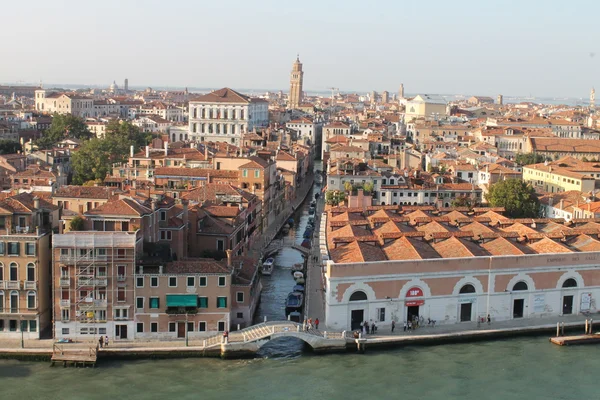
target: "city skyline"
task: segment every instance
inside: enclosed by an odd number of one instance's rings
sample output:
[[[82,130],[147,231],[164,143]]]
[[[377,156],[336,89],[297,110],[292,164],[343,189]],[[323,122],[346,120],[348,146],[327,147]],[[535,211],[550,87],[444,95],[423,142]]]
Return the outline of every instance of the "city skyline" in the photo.
[[[518,96],[587,98],[592,86],[599,87],[597,45],[592,38],[600,36],[600,29],[592,23],[600,7],[596,2],[582,1],[588,11],[582,15],[578,9],[555,1],[519,3],[519,15],[512,14],[512,3],[484,4],[470,0],[461,2],[460,7],[436,1],[423,5],[404,6],[386,1],[379,7],[364,8],[361,3],[349,1],[340,9],[310,1],[295,5],[281,5],[271,1],[261,2],[261,6],[236,1],[226,4],[186,2],[184,6],[165,10],[154,0],[142,10],[132,3],[120,4],[117,15],[109,0],[103,10],[66,0],[52,7],[35,0],[26,16],[15,4],[5,4],[6,28],[20,39],[7,42],[8,58],[15,61],[0,65],[0,81],[5,82],[59,82],[64,84],[107,85],[127,77],[138,86],[236,88],[287,90],[290,68],[298,52],[305,69],[305,87],[307,91],[324,91],[333,86],[349,92],[391,91],[403,82],[410,93],[505,94]],[[32,24],[48,38],[69,39],[52,41],[52,46],[39,46],[39,34],[31,35]]]

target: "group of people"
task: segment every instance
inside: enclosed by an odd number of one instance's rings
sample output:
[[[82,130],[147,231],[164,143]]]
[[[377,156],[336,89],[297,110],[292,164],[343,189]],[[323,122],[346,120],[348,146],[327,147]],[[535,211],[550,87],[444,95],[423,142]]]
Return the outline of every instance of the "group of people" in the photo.
[[[365,321],[364,322],[362,325],[362,331],[363,335],[371,334],[375,334],[377,331],[377,326],[375,322],[371,320],[371,321],[370,325],[369,322]]]
[[[304,330],[307,331],[313,329],[319,330],[319,320],[317,317],[313,322],[312,318],[307,318],[305,317],[303,325],[304,326]]]
[[[105,337],[101,336],[100,336],[99,340],[99,344],[100,348],[107,347],[108,347],[109,343],[109,339],[107,335]]]

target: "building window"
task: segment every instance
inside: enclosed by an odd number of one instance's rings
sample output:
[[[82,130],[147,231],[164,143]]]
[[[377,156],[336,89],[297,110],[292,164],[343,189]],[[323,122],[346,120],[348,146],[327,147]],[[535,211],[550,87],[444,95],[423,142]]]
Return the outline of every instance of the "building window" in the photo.
[[[62,328],[62,332],[61,330],[62,335],[69,335],[70,329],[68,328]]]
[[[224,251],[224,241],[220,239],[218,239],[217,242],[217,250],[220,251]]]
[[[166,221],[167,214],[166,211],[160,211],[160,221]]]
[[[150,300],[149,308],[154,309],[158,309],[159,307],[160,301],[158,297],[151,297]]]
[[[176,326],[175,322],[169,322],[169,332],[175,332],[176,330]]]
[[[143,288],[144,286],[144,277],[136,277],[136,287],[139,288]]]
[[[140,322],[139,321],[136,325],[137,330],[136,328],[137,333],[143,333],[144,331],[144,323]]]
[[[160,240],[168,240],[168,241],[172,240],[172,231],[162,230],[160,232]]]
[[[192,322],[188,322],[187,325],[187,331],[189,332],[193,332],[194,330],[194,323]]]
[[[9,242],[8,245],[8,255],[17,255],[17,257],[20,253],[20,243],[16,242]]]
[[[173,276],[169,277],[169,287],[177,287],[177,278]]]
[[[259,178],[260,176],[260,170],[255,170],[254,173],[255,171],[254,176],[255,178]]]
[[[18,279],[18,267],[17,263],[14,263],[14,262],[10,264],[10,273],[9,280],[12,281],[17,281]]]
[[[144,298],[142,297],[137,297],[136,300],[136,308],[140,310],[142,310],[144,307]]]
[[[31,263],[28,263],[27,268],[27,281],[32,282],[36,281],[35,276],[35,264]]]
[[[221,332],[225,331],[225,322],[223,321],[219,321],[218,324],[218,331]]]
[[[36,307],[36,293],[33,291],[29,291],[27,297],[27,305],[28,309],[35,309]]]
[[[217,308],[227,308],[227,297],[217,297]]]
[[[126,267],[124,265],[121,265],[117,266],[117,279],[120,280],[125,280],[126,271]]]
[[[117,300],[118,302],[122,302],[126,301],[126,294],[125,289],[124,287],[120,287],[118,288],[117,289]]]
[[[247,169],[243,169],[242,173],[243,177],[247,177],[248,175],[248,171]]]
[[[380,308],[379,311],[379,321],[383,322],[385,321],[386,309],[384,308]]]
[[[243,303],[244,301],[244,293],[242,292],[237,292],[236,295],[236,301],[239,303]]]
[[[152,277],[150,278],[151,282],[150,283],[151,287],[158,287],[159,285],[159,278],[157,277]]]
[[[35,254],[35,243],[25,243],[25,254],[29,256],[34,256]]]
[[[0,255],[4,255],[5,253],[5,244],[4,242],[0,242]]]
[[[198,297],[198,307],[201,308],[208,308],[208,297],[204,297],[202,296],[203,297]]]
[[[219,287],[223,287],[226,286],[226,277],[224,276],[219,276],[218,279],[218,285]]]
[[[243,312],[238,312],[236,315],[238,319],[242,319],[244,318],[243,316]]]
[[[151,332],[154,333],[158,332],[158,323],[156,322],[151,322]]]
[[[198,327],[198,331],[203,332],[207,331],[206,330],[206,322],[202,322],[204,321],[200,322],[199,321]]]
[[[203,276],[202,276],[198,278],[199,280],[199,286],[202,287],[206,287],[207,285],[207,277]]]
[[[17,291],[12,291],[10,294],[10,312],[13,313],[17,313],[19,308],[18,299],[19,301],[19,295]]]
[[[187,287],[194,287],[195,285],[195,277],[191,276],[193,277],[187,277]]]
[[[0,291],[0,312],[1,314],[4,310],[4,292],[2,291]],[[2,320],[0,319],[0,321],[4,321]]]

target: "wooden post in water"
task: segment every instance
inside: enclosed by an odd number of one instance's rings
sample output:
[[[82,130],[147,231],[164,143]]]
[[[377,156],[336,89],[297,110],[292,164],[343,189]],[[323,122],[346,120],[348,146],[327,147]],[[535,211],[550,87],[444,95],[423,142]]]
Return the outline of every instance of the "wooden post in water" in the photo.
[[[561,323],[557,322],[556,333],[556,337],[559,337],[560,335],[560,324]]]
[[[588,334],[588,319],[586,319],[585,322],[585,334]]]
[[[563,337],[564,335],[564,328],[565,326],[563,321],[561,324],[561,333]]]
[[[592,334],[593,334],[593,319],[590,319],[589,329],[589,333]]]
[[[268,322],[267,321],[267,317],[265,314],[264,319],[264,323]]]

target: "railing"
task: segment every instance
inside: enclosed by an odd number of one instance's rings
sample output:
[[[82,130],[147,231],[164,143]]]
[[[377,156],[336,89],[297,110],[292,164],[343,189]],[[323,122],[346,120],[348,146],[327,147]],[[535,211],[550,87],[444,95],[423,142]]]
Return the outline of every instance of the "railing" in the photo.
[[[21,289],[21,282],[19,281],[6,281],[6,289]]]
[[[27,289],[36,289],[37,287],[37,281],[25,281],[24,284],[24,288]]]
[[[60,286],[63,287],[69,287],[70,285],[70,278],[68,277],[61,277],[60,280]]]
[[[124,275],[118,275],[117,277],[117,281],[122,282],[124,282],[126,280],[126,276]]]
[[[6,289],[6,285],[7,287],[6,283],[8,282],[1,280],[0,281],[0,289]]]
[[[85,278],[79,277],[78,280],[78,285],[81,286],[107,286],[107,278]]]

